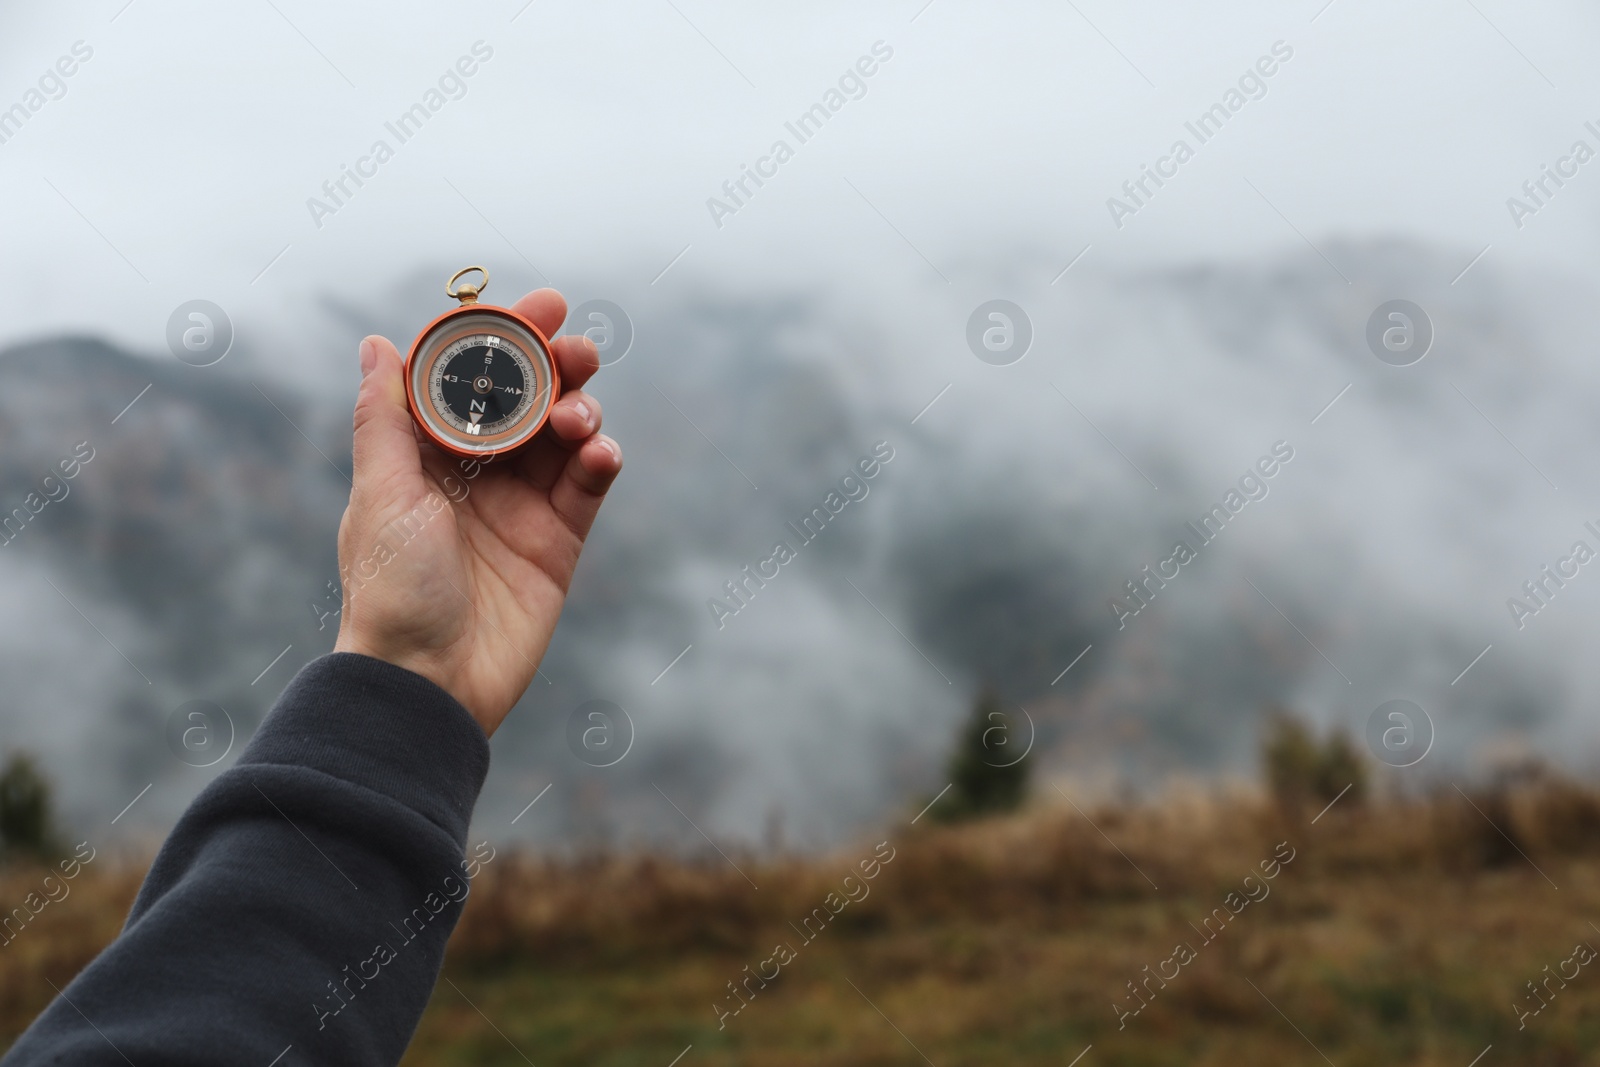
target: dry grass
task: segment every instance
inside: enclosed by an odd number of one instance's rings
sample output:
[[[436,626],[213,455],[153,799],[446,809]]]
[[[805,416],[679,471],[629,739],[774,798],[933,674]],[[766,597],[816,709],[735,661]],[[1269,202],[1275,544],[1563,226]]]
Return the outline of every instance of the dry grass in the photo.
[[[1600,1064],[1600,975],[1584,970],[1521,1032],[1511,1003],[1583,939],[1599,946],[1600,792],[1549,780],[1462,796],[1452,789],[1430,798],[1363,807],[1346,800],[1311,825],[1315,810],[1288,815],[1257,798],[1192,796],[1137,810],[1059,808],[955,827],[898,826],[883,833],[896,853],[869,889],[809,944],[790,926],[820,905],[876,841],[819,860],[734,858],[759,890],[715,854],[707,862],[623,856],[560,864],[504,852],[480,874],[436,992],[407,1062],[417,1064],[666,1064],[692,1043],[682,1065],[1067,1064],[1092,1043],[1083,1065],[1337,1063],[1465,1066],[1492,1043],[1482,1064]],[[136,871],[87,869],[68,901],[53,906],[0,955],[0,1025],[13,1035],[75,971],[117,930],[136,885]],[[1209,944],[1196,925],[1286,840],[1296,858]],[[1170,956],[1179,941],[1198,954],[1120,1031],[1113,1001],[1132,1003],[1126,984]],[[722,1029],[713,1003],[731,1006],[729,988],[784,942],[798,955]],[[21,898],[40,874],[17,869],[0,876],[0,899]]]
[[[50,891],[60,898],[63,885],[68,895],[44,905],[10,941],[0,946],[0,1035],[9,1043],[56,995],[50,983],[63,988],[119,932],[145,873],[143,864],[119,864],[103,856],[81,869],[75,879],[63,883],[60,870],[27,864],[0,867],[0,909],[22,908],[26,915],[28,894],[35,894],[34,903],[48,899],[44,877],[54,875]]]

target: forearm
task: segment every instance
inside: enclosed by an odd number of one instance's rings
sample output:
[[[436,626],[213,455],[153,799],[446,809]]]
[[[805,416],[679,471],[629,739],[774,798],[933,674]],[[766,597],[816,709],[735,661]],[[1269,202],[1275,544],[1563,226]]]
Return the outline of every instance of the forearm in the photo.
[[[284,1062],[390,1065],[398,1062],[426,1005],[469,883],[485,854],[462,860],[471,810],[488,768],[488,747],[482,730],[453,698],[417,675],[366,657],[335,654],[312,663],[295,679],[235,766],[210,785],[181,818],[149,872],[121,936],[78,976],[12,1048],[4,1063],[270,1064],[290,1045],[296,1050]]]

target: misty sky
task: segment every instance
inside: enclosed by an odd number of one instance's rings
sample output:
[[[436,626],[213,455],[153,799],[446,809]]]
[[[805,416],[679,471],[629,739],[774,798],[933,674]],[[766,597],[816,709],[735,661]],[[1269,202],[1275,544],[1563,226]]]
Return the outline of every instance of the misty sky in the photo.
[[[659,286],[814,284],[869,290],[885,276],[943,285],[963,305],[1023,248],[1038,255],[1015,287],[1036,288],[1092,244],[1082,265],[1246,256],[1311,239],[1401,234],[1444,243],[1490,263],[1595,272],[1593,166],[1518,231],[1504,201],[1584,134],[1596,77],[1586,51],[1600,16],[1580,2],[1524,7],[1493,0],[1442,0],[1399,8],[1360,0],[1194,5],[1028,4],[815,4],[779,11],[662,0],[578,4],[549,1],[335,8],[286,0],[235,5],[109,0],[64,8],[9,5],[0,17],[0,102],[9,106],[80,39],[94,55],[0,152],[6,255],[0,287],[0,340],[92,329],[137,347],[158,348],[166,314],[181,300],[204,295],[275,340],[303,336],[306,301],[329,289],[360,298],[416,264],[497,259],[529,275],[525,258],[555,284],[600,275],[618,291],[645,285],[686,247],[690,250]],[[1120,231],[1105,204],[1280,39],[1294,52],[1255,99]],[[734,217],[717,228],[705,203],[881,39],[895,52],[851,103]],[[306,204],[481,39],[494,55],[337,215],[316,226]]]

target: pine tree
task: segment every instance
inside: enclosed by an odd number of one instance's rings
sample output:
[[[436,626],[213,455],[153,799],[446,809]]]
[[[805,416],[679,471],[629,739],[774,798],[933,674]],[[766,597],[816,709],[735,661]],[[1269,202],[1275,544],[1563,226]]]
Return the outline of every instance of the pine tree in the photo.
[[[52,810],[51,787],[31,756],[20,752],[13,755],[0,773],[0,855],[9,860],[25,854],[44,859],[56,850]]]
[[[948,772],[952,785],[949,796],[935,807],[942,821],[953,821],[1013,810],[1020,806],[1026,792],[1028,769],[1024,754],[1031,739],[1022,717],[1006,708],[992,691],[985,689],[976,699],[972,713],[963,726],[948,764]]]

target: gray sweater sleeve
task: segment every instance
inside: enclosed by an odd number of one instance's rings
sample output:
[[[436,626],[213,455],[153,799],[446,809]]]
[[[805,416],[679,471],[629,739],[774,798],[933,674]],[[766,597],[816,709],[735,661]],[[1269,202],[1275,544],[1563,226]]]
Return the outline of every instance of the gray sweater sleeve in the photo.
[[[36,1064],[297,1067],[308,1064],[393,1065],[400,1060],[429,998],[471,877],[493,855],[486,844],[464,856],[471,812],[489,765],[489,748],[483,731],[456,700],[419,675],[368,657],[335,653],[312,662],[294,679],[236,764],[208,786],[183,815],[153,862],[120,936],[65,988],[0,1061],[6,1067]]]

